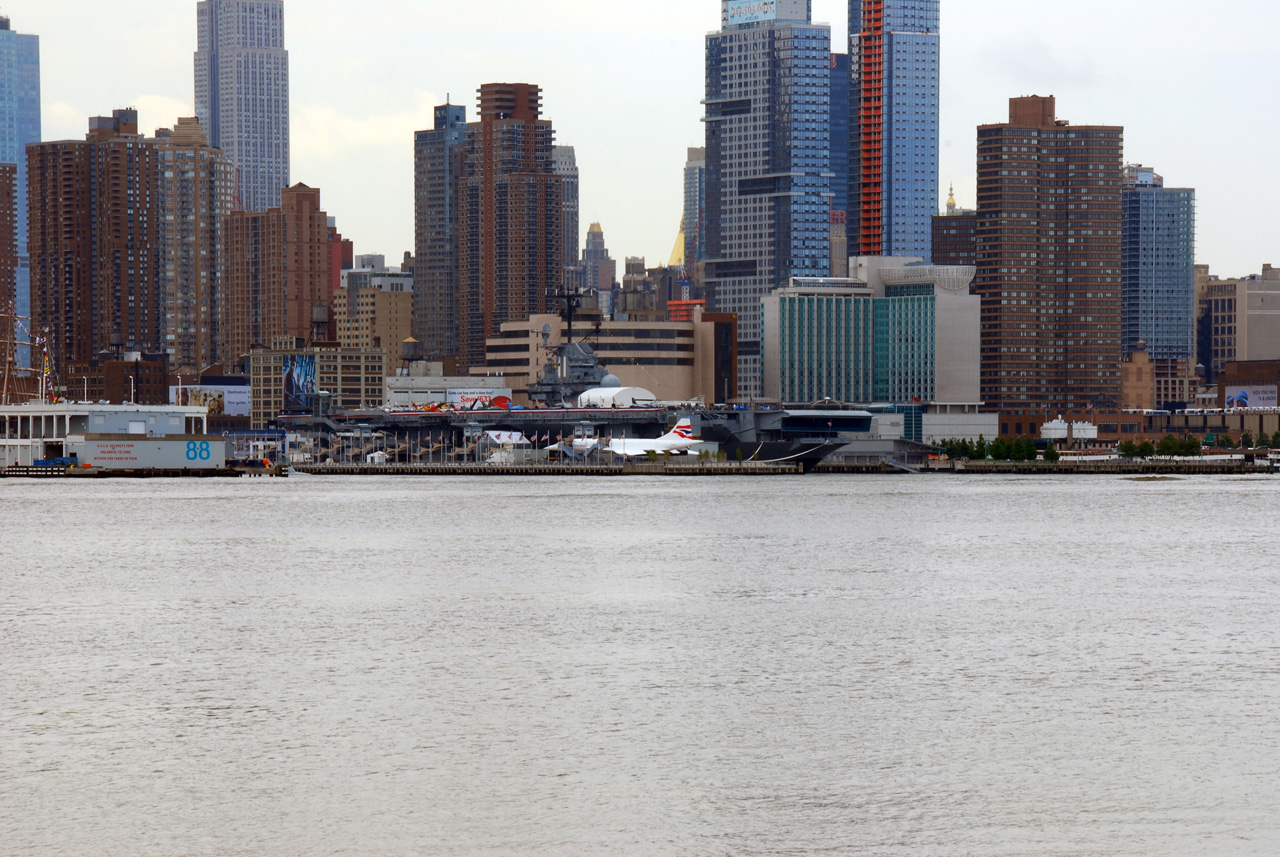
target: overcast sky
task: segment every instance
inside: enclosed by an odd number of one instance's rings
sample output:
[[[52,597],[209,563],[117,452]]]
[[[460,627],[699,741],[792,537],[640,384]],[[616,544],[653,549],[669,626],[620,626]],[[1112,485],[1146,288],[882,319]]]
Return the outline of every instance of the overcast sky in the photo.
[[[686,147],[702,145],[703,36],[718,26],[720,3],[713,0],[286,0],[286,37],[291,56],[293,179],[321,188],[324,206],[361,253],[385,253],[390,261],[413,247],[412,134],[432,124],[431,109],[448,95],[474,112],[476,88],[489,81],[529,81],[543,86],[545,115],[554,122],[559,143],[576,146],[580,170],[582,227],[600,220],[614,258],[643,254],[652,266],[667,261],[679,223]],[[954,181],[961,205],[974,204],[976,125],[1005,120],[1009,95],[1056,94],[1060,116],[1078,124],[1124,124],[1127,160],[1155,166],[1170,186],[1195,186],[1199,203],[1198,260],[1224,276],[1257,272],[1265,262],[1280,264],[1280,207],[1276,151],[1280,136],[1280,6],[1275,0],[1161,0],[1074,0],[942,0],[943,85],[941,183]],[[1,0],[15,30],[41,36],[44,137],[82,138],[88,117],[135,105],[146,133],[192,114],[196,0]],[[831,23],[836,50],[846,49],[846,2],[814,0],[815,20]]]

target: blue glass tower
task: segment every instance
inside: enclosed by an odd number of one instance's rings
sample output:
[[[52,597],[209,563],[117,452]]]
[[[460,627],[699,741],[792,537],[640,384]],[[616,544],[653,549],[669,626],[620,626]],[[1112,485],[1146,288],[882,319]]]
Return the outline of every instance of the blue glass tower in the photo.
[[[1163,178],[1152,169],[1136,165],[1126,166],[1123,188],[1122,346],[1125,354],[1131,353],[1140,341],[1145,341],[1152,360],[1193,359],[1195,354],[1195,190],[1183,188],[1165,188]]]
[[[939,155],[940,63],[939,0],[849,0],[850,46],[853,77],[850,105],[850,171],[849,190],[851,247],[866,256],[915,256],[931,259],[931,220],[939,205],[938,165]]]
[[[739,396],[757,396],[760,388],[760,300],[769,292],[786,284],[791,277],[827,277],[830,267],[831,166],[830,161],[830,28],[811,23],[810,0],[722,0],[722,28],[706,39],[706,276],[711,308],[739,315]]]
[[[12,31],[8,17],[0,17],[0,162],[17,165],[17,226],[18,268],[16,274],[14,302],[17,315],[26,318],[31,316],[30,273],[28,250],[27,165],[25,150],[27,144],[41,142],[39,36],[18,34]],[[30,352],[28,346],[18,348],[18,367],[30,367]]]
[[[849,140],[850,120],[849,103],[851,88],[851,76],[849,54],[832,53],[831,57],[830,74],[830,128],[829,132],[832,179],[832,211],[847,212],[849,200]]]

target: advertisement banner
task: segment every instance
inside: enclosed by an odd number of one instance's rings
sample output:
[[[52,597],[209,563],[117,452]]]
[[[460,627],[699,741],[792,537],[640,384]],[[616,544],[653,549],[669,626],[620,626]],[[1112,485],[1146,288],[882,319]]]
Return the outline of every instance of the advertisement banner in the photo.
[[[776,0],[730,0],[729,4],[728,21],[729,25],[733,25],[776,20],[777,15]]]
[[[316,391],[316,364],[314,355],[287,355],[282,358],[282,369],[283,411],[289,413],[311,413],[314,409],[314,398]]]
[[[88,440],[68,444],[68,452],[76,453],[81,464],[103,469],[130,470],[165,469],[210,470],[224,468],[226,460],[226,443],[223,438],[201,436],[173,440],[158,438],[139,438],[135,440]]]
[[[1274,385],[1260,385],[1258,386],[1230,386],[1226,388],[1226,396],[1225,407],[1229,409],[1238,408],[1275,408],[1280,407],[1280,389]]]
[[[509,398],[512,392],[508,389],[449,389],[446,394],[446,401],[457,408],[462,409],[490,407],[495,397],[504,396]]]
[[[188,386],[170,387],[170,403],[181,406],[207,407],[210,416],[226,415],[231,416],[251,416],[250,388],[246,386]]]

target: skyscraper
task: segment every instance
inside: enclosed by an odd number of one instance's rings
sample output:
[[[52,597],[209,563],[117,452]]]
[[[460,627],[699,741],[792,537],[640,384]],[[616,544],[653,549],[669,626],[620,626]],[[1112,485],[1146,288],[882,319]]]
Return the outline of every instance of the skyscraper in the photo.
[[[1152,169],[1138,165],[1125,167],[1123,201],[1123,278],[1122,317],[1123,353],[1128,355],[1144,340],[1152,361],[1191,359],[1195,351],[1195,191],[1187,188],[1166,188],[1162,177]]]
[[[832,208],[830,221],[831,263],[830,276],[843,278],[848,276],[848,221],[850,152],[849,147],[851,80],[850,58],[848,54],[832,53],[831,58],[831,82],[829,143],[832,177]]]
[[[1121,236],[1123,127],[1073,125],[1056,117],[1054,97],[1011,98],[1008,123],[978,127],[977,275],[973,290],[982,296],[982,397],[991,409],[1064,411],[1119,403],[1121,380]]]
[[[112,345],[115,334],[128,350],[155,351],[163,346],[163,318],[160,301],[160,221],[158,205],[158,159],[155,141],[144,139],[138,132],[137,110],[115,110],[111,117],[92,117],[86,140],[36,143],[27,147],[30,212],[30,250],[34,325],[48,332],[50,354],[58,371],[66,371],[71,363],[87,362]]]
[[[850,93],[849,244],[864,256],[915,256],[930,260],[931,219],[938,206],[939,113],[940,63],[939,0],[849,0],[849,22],[852,80]]]
[[[830,58],[830,77],[829,144],[833,177],[831,182],[832,200],[832,211],[847,213],[849,201],[849,184],[850,156],[849,145],[851,84],[852,80],[849,54],[831,53]]]
[[[611,318],[613,311],[613,288],[617,274],[617,263],[610,255],[606,245],[605,237],[600,223],[592,223],[589,228],[582,257],[584,289],[598,295],[598,305],[606,318]]]
[[[156,134],[160,174],[158,198],[161,248],[160,295],[164,351],[169,355],[171,371],[185,375],[224,361],[222,331],[225,310],[226,222],[231,211],[234,191],[234,166],[224,153],[208,145],[206,133],[195,118],[180,118],[173,129],[159,129]]]
[[[688,277],[692,280],[696,277],[697,263],[706,257],[706,150],[702,147],[688,147],[684,174],[684,208],[683,212],[684,260]]]
[[[553,157],[554,135],[551,121],[541,118],[541,89],[528,83],[490,83],[479,90],[479,121],[469,125],[459,188],[458,247],[458,357],[463,366],[484,366],[486,338],[497,334],[502,324],[547,311],[551,296],[562,288],[564,270],[562,177],[555,174]]]
[[[562,178],[562,237],[564,252],[564,287],[570,292],[580,291],[582,283],[579,249],[580,226],[579,173],[573,146],[555,146],[553,150],[554,167],[555,173]]]
[[[415,250],[414,337],[419,340],[424,357],[435,358],[458,355],[457,266],[458,187],[467,136],[466,106],[447,104],[435,107],[433,129],[416,132],[415,138]]]
[[[39,36],[13,33],[8,17],[0,16],[0,163],[14,165],[16,169],[16,269],[11,276],[13,284],[12,303],[17,315],[31,318],[30,264],[28,249],[27,163],[25,148],[27,144],[40,142],[41,136]],[[17,366],[29,367],[29,347],[21,346],[17,354]]]
[[[793,277],[827,277],[830,267],[831,174],[828,131],[830,87],[830,28],[811,23],[810,0],[777,0],[768,4],[749,0],[722,0],[722,29],[706,37],[706,235],[705,278],[713,311],[737,313],[739,337],[739,396],[756,396],[760,389],[760,300]]]
[[[213,147],[221,149],[237,167],[239,209],[262,212],[280,205],[282,191],[289,183],[290,130],[289,125],[289,60],[284,45],[284,0],[201,0],[198,4],[198,49],[195,55],[195,109]]]

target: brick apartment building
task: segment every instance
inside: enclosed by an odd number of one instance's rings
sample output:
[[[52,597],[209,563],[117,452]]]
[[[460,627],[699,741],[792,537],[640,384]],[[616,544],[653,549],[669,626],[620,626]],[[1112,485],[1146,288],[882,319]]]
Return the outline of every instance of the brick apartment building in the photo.
[[[326,213],[321,208],[320,190],[298,183],[282,192],[281,206],[264,212],[235,211],[229,218],[227,232],[227,307],[225,326],[227,363],[234,368],[256,347],[264,347],[282,337],[310,340],[314,309],[318,306],[331,307],[333,298],[330,276],[331,246]]]
[[[1054,97],[1011,98],[1009,122],[978,127],[977,293],[983,298],[982,396],[987,408],[1007,411],[1031,409],[1072,410],[1105,403],[1118,404],[1121,396],[1121,328],[1123,128],[1111,126],[1074,126],[1057,118]]]

